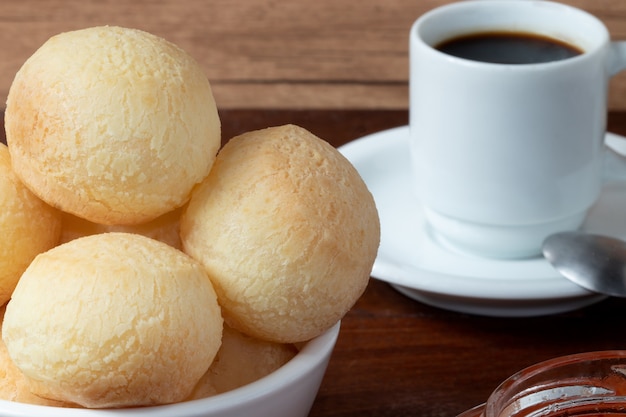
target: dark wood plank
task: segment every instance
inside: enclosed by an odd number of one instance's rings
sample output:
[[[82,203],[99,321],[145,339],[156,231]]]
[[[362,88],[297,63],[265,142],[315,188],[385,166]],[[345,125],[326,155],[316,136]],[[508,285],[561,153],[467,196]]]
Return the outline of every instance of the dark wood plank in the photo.
[[[372,416],[452,417],[463,411],[486,400],[491,391],[504,379],[522,368],[543,360],[571,353],[612,349],[623,349],[626,343],[626,335],[619,330],[619,320],[626,312],[626,301],[613,299],[579,311],[554,316],[520,319],[479,317],[440,310],[407,299],[383,282],[372,280],[366,293],[344,320],[339,340],[313,410],[310,416]]]

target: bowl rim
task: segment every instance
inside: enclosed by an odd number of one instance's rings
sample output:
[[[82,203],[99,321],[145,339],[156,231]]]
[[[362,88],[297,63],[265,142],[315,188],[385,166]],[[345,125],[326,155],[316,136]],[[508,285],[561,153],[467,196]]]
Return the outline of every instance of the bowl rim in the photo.
[[[0,415],[21,416],[60,417],[89,417],[109,415],[117,417],[146,415],[152,417],[170,417],[174,415],[182,415],[192,417],[229,410],[235,407],[255,400],[294,384],[306,376],[316,368],[325,362],[332,352],[340,331],[341,321],[339,321],[320,335],[305,343],[297,354],[279,369],[247,385],[219,394],[205,398],[162,405],[131,408],[109,409],[67,408],[22,403],[0,399]]]

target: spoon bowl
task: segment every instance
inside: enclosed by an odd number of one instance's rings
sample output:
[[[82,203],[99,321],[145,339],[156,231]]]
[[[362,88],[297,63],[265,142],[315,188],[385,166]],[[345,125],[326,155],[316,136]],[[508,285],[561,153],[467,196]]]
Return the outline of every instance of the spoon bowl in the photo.
[[[578,285],[590,291],[617,297],[626,297],[626,241],[607,236],[585,233],[579,232],[563,232],[552,235],[543,242],[543,253],[546,259],[566,278]]]

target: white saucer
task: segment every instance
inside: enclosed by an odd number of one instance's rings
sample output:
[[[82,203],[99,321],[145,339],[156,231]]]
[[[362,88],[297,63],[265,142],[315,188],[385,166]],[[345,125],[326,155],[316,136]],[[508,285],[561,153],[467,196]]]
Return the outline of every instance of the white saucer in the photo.
[[[520,317],[553,314],[573,310],[598,302],[607,297],[586,291],[559,275],[546,260],[541,257],[521,260],[492,260],[459,253],[444,248],[433,239],[424,220],[419,200],[412,184],[408,144],[408,126],[403,126],[363,137],[338,148],[357,169],[373,194],[379,213],[381,224],[381,243],[372,273],[372,277],[388,282],[405,295],[427,304],[450,310],[473,314],[506,317]],[[595,232],[626,238],[626,182],[617,182],[606,185],[596,205],[592,208],[583,228]],[[626,152],[626,141],[620,136],[607,133],[607,144],[621,152]]]

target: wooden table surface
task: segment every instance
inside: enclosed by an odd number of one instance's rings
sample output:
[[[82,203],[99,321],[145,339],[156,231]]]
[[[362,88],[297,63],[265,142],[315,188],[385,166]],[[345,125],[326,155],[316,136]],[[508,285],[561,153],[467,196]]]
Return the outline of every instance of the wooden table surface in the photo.
[[[224,109],[256,108],[273,109],[406,109],[408,105],[408,36],[411,25],[421,14],[435,7],[457,0],[163,0],[1,0],[0,8],[0,102],[4,102],[13,76],[25,60],[48,38],[60,32],[99,25],[117,25],[142,29],[163,37],[182,47],[199,61],[212,83],[218,105]],[[559,0],[593,13],[605,23],[614,39],[626,39],[626,0]],[[611,84],[610,108],[626,110],[626,72],[615,77]]]
[[[562,355],[595,350],[626,349],[626,333],[621,322],[626,316],[626,300],[609,299],[592,306],[564,314],[531,318],[495,318],[467,315],[431,307],[407,298],[382,281],[372,279],[365,293],[343,320],[339,338],[317,398],[310,413],[310,417],[396,417],[405,416],[428,417],[454,417],[463,411],[484,401],[497,384],[513,373],[536,362]],[[220,112],[225,139],[250,130],[288,123],[294,123],[304,127],[336,146],[340,145],[367,134],[406,124],[408,119],[407,111],[381,111],[353,110],[335,111],[229,110]],[[610,113],[609,131],[626,135],[626,113]]]
[[[2,0],[0,8],[0,103],[4,101],[14,75],[26,58],[49,37],[63,31],[104,24],[126,26],[147,30],[180,45],[197,59],[211,80],[222,120],[224,139],[249,130],[287,123],[297,123],[337,146],[361,136],[408,123],[408,31],[412,22],[425,11],[452,0],[297,0],[289,1],[259,0],[45,0]],[[545,359],[576,352],[626,348],[626,334],[620,322],[626,315],[626,300],[611,299],[577,311],[559,315],[521,319],[478,317],[429,307],[404,297],[384,282],[373,279],[364,295],[344,319],[340,336],[318,396],[311,411],[311,417],[380,417],[389,416],[452,417],[484,400],[500,381],[522,368]],[[615,39],[626,39],[626,2],[622,0],[563,0],[567,3],[592,11],[606,23]],[[609,130],[626,136],[626,101],[626,74],[621,74],[612,81]]]

